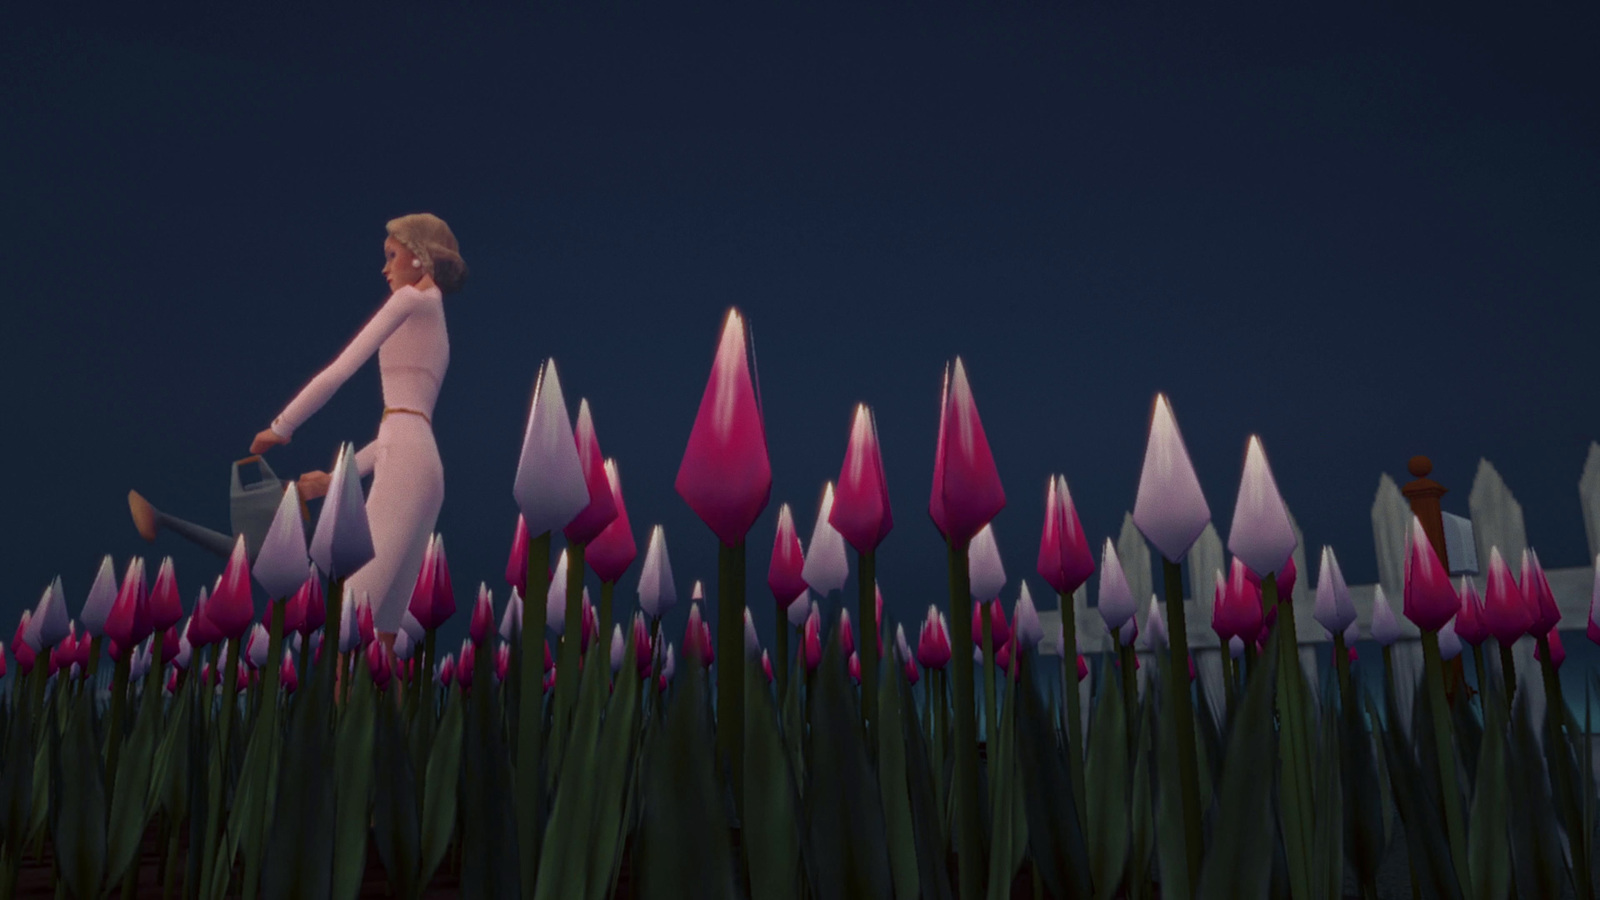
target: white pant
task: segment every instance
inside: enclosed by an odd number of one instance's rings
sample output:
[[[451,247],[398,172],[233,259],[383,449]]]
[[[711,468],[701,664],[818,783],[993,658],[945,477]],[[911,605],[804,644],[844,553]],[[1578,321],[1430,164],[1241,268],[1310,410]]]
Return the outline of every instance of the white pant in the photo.
[[[376,556],[346,580],[346,591],[358,601],[364,596],[370,597],[376,631],[387,633],[397,632],[419,575],[428,540],[434,529],[444,496],[443,468],[431,427],[421,416],[399,412],[385,417],[379,428],[372,483],[365,506]]]

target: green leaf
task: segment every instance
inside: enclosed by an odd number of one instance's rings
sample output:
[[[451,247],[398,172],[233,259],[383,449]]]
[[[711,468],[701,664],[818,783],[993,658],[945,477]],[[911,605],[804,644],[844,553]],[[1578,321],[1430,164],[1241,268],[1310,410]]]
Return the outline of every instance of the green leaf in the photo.
[[[1094,891],[1088,854],[1073,798],[1070,777],[1061,754],[1056,748],[1047,712],[1037,690],[1030,685],[1022,689],[1017,700],[1016,751],[1019,780],[1026,789],[1023,796],[1027,822],[1028,843],[1035,866],[1051,896],[1063,900],[1093,897]],[[1034,658],[1031,654],[1023,675],[1031,681]]]
[[[1256,662],[1242,697],[1231,713],[1223,765],[1217,792],[1217,816],[1210,851],[1204,859],[1197,896],[1203,898],[1258,898],[1267,896],[1271,873],[1271,860],[1268,849],[1276,842],[1270,808],[1271,794],[1262,783],[1274,766],[1276,754],[1273,721],[1277,645],[1270,642],[1266,653]]]
[[[1130,861],[1133,893],[1140,898],[1149,896],[1151,859],[1154,849],[1154,831],[1151,771],[1154,767],[1154,749],[1157,739],[1155,733],[1159,726],[1156,711],[1156,698],[1161,691],[1159,673],[1154,673],[1151,678],[1138,712],[1140,724],[1131,772]]]
[[[752,900],[796,900],[800,897],[801,871],[798,792],[767,684],[757,665],[745,666],[746,711],[744,725],[746,769],[745,817],[740,838],[747,857]],[[882,728],[882,733],[898,733],[898,728]],[[884,689],[893,691],[893,685],[886,679]]]
[[[1362,711],[1357,699],[1361,694],[1360,681],[1353,681],[1354,695],[1341,705],[1340,751],[1341,781],[1344,797],[1345,846],[1358,883],[1375,895],[1378,869],[1387,844],[1384,819],[1386,812],[1376,758],[1370,735],[1362,719]]]
[[[581,668],[574,716],[566,735],[566,761],[560,775],[539,864],[536,900],[579,900],[587,895],[586,881],[593,831],[597,760],[595,750],[605,703],[608,671],[594,649]]]
[[[1320,749],[1314,777],[1316,784],[1311,876],[1313,896],[1325,900],[1340,900],[1343,894],[1344,857],[1342,850],[1345,816],[1340,767],[1341,744],[1337,711],[1330,691],[1321,716],[1322,729]]]
[[[297,900],[322,900],[329,897],[334,851],[335,819],[335,792],[327,757],[333,744],[327,711],[331,700],[327,687],[309,677],[289,709],[287,733],[282,755],[283,773],[276,785],[275,812],[267,834],[261,888],[262,900],[278,900],[291,897]]]
[[[1088,751],[1086,770],[1088,821],[1093,824],[1087,836],[1091,870],[1097,898],[1114,897],[1123,883],[1129,844],[1129,764],[1126,719],[1120,687],[1107,663],[1103,671],[1091,730],[1087,741]]]
[[[410,758],[409,744],[397,721],[400,716],[390,695],[381,693],[377,699],[374,764],[376,771],[376,788],[373,809],[373,839],[395,895],[408,900],[419,896],[421,887],[418,877],[420,846],[419,826],[417,812],[415,771]]]
[[[8,711],[3,772],[0,772],[0,830],[0,841],[9,847],[8,854],[14,859],[20,855],[18,850],[25,839],[33,805],[34,763],[34,734],[33,717],[28,703],[17,703]]]
[[[783,703],[783,729],[785,744],[797,790],[803,791],[806,778],[804,754],[804,740],[805,726],[801,696],[801,687],[804,680],[804,664],[795,664],[792,669]]]
[[[140,716],[129,741],[123,747],[112,797],[109,822],[106,835],[106,888],[120,883],[142,840],[150,812],[146,802],[150,792],[151,770],[155,739],[155,724],[150,716]]]
[[[70,896],[87,900],[99,896],[106,854],[105,814],[106,810],[101,760],[91,721],[92,713],[87,692],[70,704],[64,734],[57,734],[54,721],[58,713],[52,705],[46,724],[51,798],[53,843],[59,878]]]
[[[1512,816],[1512,853],[1517,895],[1525,897],[1559,897],[1570,887],[1548,782],[1544,774],[1535,730],[1531,723],[1524,692],[1519,691],[1515,702],[1508,757],[1511,782]]]
[[[1460,898],[1462,894],[1449,849],[1441,807],[1434,792],[1438,779],[1429,775],[1439,770],[1432,761],[1433,730],[1427,726],[1425,703],[1428,691],[1418,690],[1415,697],[1414,722],[1421,726],[1415,729],[1421,749],[1422,766],[1408,745],[1397,716],[1390,716],[1391,727],[1382,730],[1385,759],[1390,777],[1390,785],[1416,883],[1424,897]]]
[[[805,797],[807,827],[816,862],[819,893],[826,897],[892,897],[892,878],[883,838],[886,827],[880,800],[881,793],[872,773],[860,729],[860,717],[854,691],[847,682],[845,664],[837,639],[831,641],[814,678],[814,694],[809,699],[812,728],[810,739],[811,778]]]
[[[514,784],[505,738],[495,706],[481,701],[478,694],[464,696],[465,720],[460,792],[462,811],[461,897],[516,897],[524,893],[531,897],[533,884],[522,890],[517,843],[520,826],[541,823],[519,823],[512,810],[513,790],[523,784],[520,774]],[[536,789],[543,813],[543,788]],[[474,682],[473,692],[488,688]],[[539,697],[524,698],[537,704]]]
[[[375,693],[369,678],[357,676],[342,710],[336,732],[334,763],[335,826],[332,895],[339,898],[356,896],[367,866],[367,846],[371,819],[375,718]]]
[[[457,794],[460,777],[464,715],[459,694],[452,690],[437,734],[432,736],[431,753],[426,772],[420,831],[420,864],[418,878],[419,885],[426,886],[437,870],[453,835],[457,817]],[[424,711],[424,716],[431,718],[431,713]]]
[[[1510,850],[1507,831],[1509,811],[1509,789],[1507,781],[1505,744],[1506,716],[1503,691],[1486,689],[1479,694],[1485,701],[1486,724],[1477,755],[1475,786],[1470,809],[1468,854],[1475,900],[1502,900],[1509,895],[1512,880]]]
[[[1279,716],[1279,776],[1280,824],[1292,890],[1297,899],[1315,897],[1313,886],[1314,808],[1312,780],[1312,748],[1309,738],[1310,726],[1306,713],[1305,683],[1298,659],[1284,656],[1277,667],[1278,685],[1277,701]]]
[[[928,750],[914,708],[914,699],[909,683],[898,679],[901,693],[902,730],[905,736],[908,793],[916,842],[919,877],[923,895],[928,900],[949,900],[951,893],[946,857],[945,832],[941,821],[934,777],[928,757]]]
[[[735,896],[734,869],[725,804],[714,774],[712,734],[706,708],[706,674],[686,653],[675,691],[665,711],[665,722],[644,774],[639,871],[647,874],[637,888],[644,900],[676,900],[683,897],[732,900]],[[831,824],[836,830],[842,823],[836,818]]]
[[[596,772],[597,796],[588,870],[589,897],[594,898],[611,898],[621,859],[621,847],[630,825],[628,817],[633,794],[635,741],[638,731],[641,682],[632,666],[624,665],[612,690],[599,740],[599,759]],[[635,652],[631,632],[624,649],[623,659],[633,661]]]
[[[1017,685],[1016,679],[997,669],[1003,696],[993,753],[989,763],[994,774],[991,782],[993,810],[989,878],[990,896],[1006,896],[1025,856],[1028,840],[1026,812],[1021,783],[1017,775],[1015,713]]]

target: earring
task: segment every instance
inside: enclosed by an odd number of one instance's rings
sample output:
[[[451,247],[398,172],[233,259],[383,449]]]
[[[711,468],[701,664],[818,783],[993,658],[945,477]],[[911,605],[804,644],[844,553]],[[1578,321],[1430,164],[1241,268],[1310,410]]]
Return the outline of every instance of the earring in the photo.
[[[419,259],[413,258],[412,265],[416,268],[420,268],[422,264]]]

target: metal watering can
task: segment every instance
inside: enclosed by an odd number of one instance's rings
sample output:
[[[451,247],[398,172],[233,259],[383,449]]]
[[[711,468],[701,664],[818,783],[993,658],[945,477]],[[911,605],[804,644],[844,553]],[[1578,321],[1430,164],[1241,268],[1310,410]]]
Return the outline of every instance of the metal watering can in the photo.
[[[129,505],[136,528],[147,541],[154,541],[160,529],[172,531],[224,558],[231,555],[237,536],[243,535],[248,558],[253,564],[275,517],[287,484],[280,480],[265,460],[258,454],[233,462],[230,485],[230,525],[234,536],[226,535],[201,525],[160,512],[134,490],[129,492]],[[303,518],[309,524],[310,516],[305,501],[299,501]]]

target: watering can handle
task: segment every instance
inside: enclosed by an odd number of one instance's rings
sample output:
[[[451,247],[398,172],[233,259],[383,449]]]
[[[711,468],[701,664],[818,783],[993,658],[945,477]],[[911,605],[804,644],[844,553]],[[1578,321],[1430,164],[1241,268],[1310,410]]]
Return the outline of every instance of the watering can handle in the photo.
[[[242,491],[242,483],[239,476],[239,467],[252,462],[259,464],[263,470],[264,480],[278,481],[277,476],[262,456],[258,455],[251,455],[234,462],[232,469],[232,487],[235,492]],[[299,504],[304,522],[310,523],[311,519],[305,498],[299,497]],[[288,484],[282,484],[282,490],[287,490]]]

